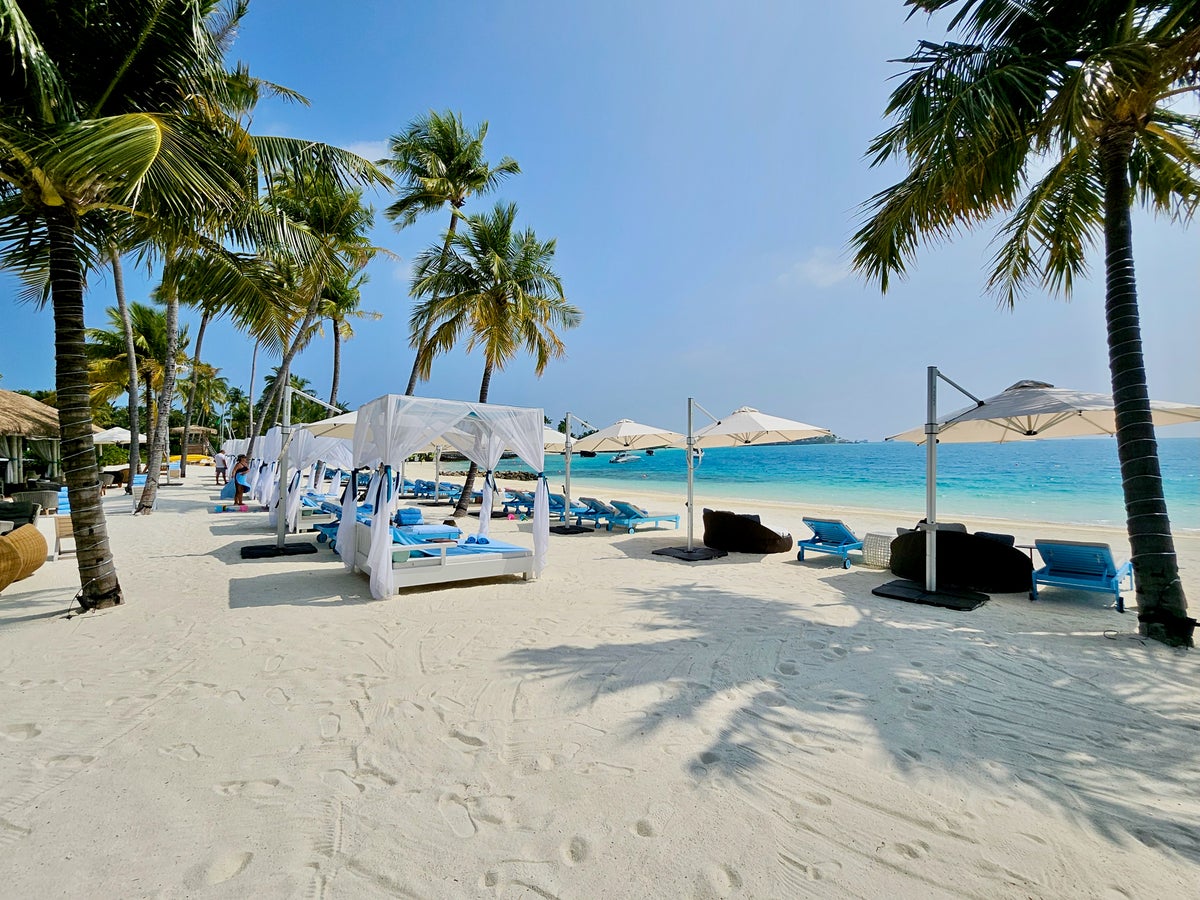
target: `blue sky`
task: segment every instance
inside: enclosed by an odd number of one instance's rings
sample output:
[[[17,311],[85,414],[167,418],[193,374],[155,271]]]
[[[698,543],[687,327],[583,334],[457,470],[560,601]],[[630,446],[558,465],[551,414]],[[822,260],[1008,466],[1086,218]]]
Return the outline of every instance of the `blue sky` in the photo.
[[[859,205],[901,173],[866,168],[864,149],[879,130],[895,64],[921,37],[940,38],[940,22],[907,21],[900,0],[855,0],[846,4],[666,2],[418,4],[364,1],[338,6],[313,0],[255,0],[232,54],[259,76],[304,93],[311,107],[264,102],[256,113],[254,131],[325,140],[375,158],[409,121],[431,109],[460,111],[469,124],[489,120],[488,158],[515,157],[524,171],[491,196],[471,200],[468,213],[502,200],[518,203],[520,224],[559,241],[556,264],[568,297],[584,312],[584,324],[565,335],[569,355],[535,379],[529,358],[519,357],[492,381],[492,402],[543,407],[556,422],[568,410],[600,427],[624,416],[682,430],[689,395],[717,416],[744,404],[830,428],[844,437],[877,439],[923,420],[925,367],[933,364],[982,397],[1028,377],[1083,390],[1109,392],[1101,255],[1093,252],[1093,277],[1079,285],[1071,302],[1034,293],[1009,312],[984,293],[990,232],[922,250],[908,279],[883,296],[845,266]],[[1196,231],[1138,214],[1134,236],[1151,396],[1200,403]],[[381,215],[390,198],[379,193],[374,241],[401,257],[372,263],[362,307],[385,314],[380,322],[362,322],[344,354],[340,399],[353,406],[405,387],[412,357],[407,342],[410,263],[448,224],[438,213],[399,233]],[[50,312],[10,307],[0,334],[0,371],[3,388],[47,388],[53,385],[53,332]],[[436,360],[424,396],[476,398],[483,361],[461,353]],[[251,344],[224,324],[206,336],[204,356],[237,386],[249,383]],[[332,362],[327,338],[301,355],[292,369],[327,395]],[[100,325],[113,297],[110,279],[96,278],[88,296],[88,324]],[[152,281],[131,273],[130,297],[144,300]],[[943,411],[963,405],[947,394]]]

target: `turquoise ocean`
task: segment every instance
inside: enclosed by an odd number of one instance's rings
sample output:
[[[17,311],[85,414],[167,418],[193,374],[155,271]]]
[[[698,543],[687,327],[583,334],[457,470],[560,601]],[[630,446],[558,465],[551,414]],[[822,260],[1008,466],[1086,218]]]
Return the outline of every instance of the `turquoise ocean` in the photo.
[[[938,518],[947,521],[962,517],[1017,519],[1124,527],[1125,520],[1116,443],[1111,439],[1073,439],[1004,444],[942,444],[938,450]],[[925,503],[925,447],[909,444],[876,442],[872,443],[758,446],[708,449],[694,475],[697,505],[705,504],[705,496],[774,501],[813,506],[922,511]],[[602,484],[613,497],[623,489],[686,494],[685,451],[664,449],[624,464],[610,464],[608,452],[592,458],[572,457],[572,477],[590,485]],[[1200,532],[1200,438],[1159,438],[1159,452],[1169,513],[1174,529]],[[544,466],[553,490],[560,489],[565,457],[548,455]],[[503,460],[500,470],[525,469],[517,460]]]

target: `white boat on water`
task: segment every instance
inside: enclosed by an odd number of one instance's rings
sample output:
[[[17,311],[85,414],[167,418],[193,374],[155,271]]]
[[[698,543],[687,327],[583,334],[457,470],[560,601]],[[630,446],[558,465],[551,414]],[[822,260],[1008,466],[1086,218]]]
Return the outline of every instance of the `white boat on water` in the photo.
[[[622,463],[631,462],[640,459],[640,455],[624,451],[620,451],[609,459],[609,463]]]

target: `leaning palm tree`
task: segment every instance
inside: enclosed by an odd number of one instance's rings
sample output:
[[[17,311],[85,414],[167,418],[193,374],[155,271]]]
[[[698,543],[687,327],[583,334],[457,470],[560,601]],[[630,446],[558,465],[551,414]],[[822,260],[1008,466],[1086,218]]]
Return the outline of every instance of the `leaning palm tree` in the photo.
[[[556,329],[574,328],[582,321],[582,313],[565,299],[560,279],[552,269],[556,240],[540,241],[531,229],[515,232],[516,205],[497,204],[491,212],[465,218],[466,232],[453,235],[447,253],[436,247],[426,250],[416,261],[413,292],[418,297],[429,297],[415,307],[409,323],[413,342],[417,347],[420,334],[428,334],[428,340],[418,348],[418,355],[447,352],[465,336],[467,353],[479,346],[485,358],[479,396],[481,404],[488,400],[492,376],[523,350],[533,355],[536,374],[540,377],[551,359],[563,356],[566,349]],[[477,469],[472,462],[454,515],[465,515]]]
[[[399,230],[413,224],[420,215],[449,207],[451,215],[440,258],[446,260],[462,207],[471,195],[489,193],[510,175],[520,173],[516,160],[504,156],[494,168],[483,157],[483,145],[488,129],[487,121],[480,124],[473,133],[465,127],[459,113],[430,111],[427,115],[414,120],[403,133],[393,136],[390,141],[391,158],[380,162],[394,172],[400,183],[398,199],[384,212]],[[419,335],[416,356],[405,393],[412,396],[418,379],[429,380],[432,357],[421,352],[428,340],[428,332]]]
[[[269,184],[269,202],[279,213],[302,225],[320,250],[307,260],[293,260],[291,267],[284,267],[283,279],[294,293],[307,299],[302,315],[284,352],[279,372],[287,373],[296,355],[304,346],[318,317],[327,285],[365,265],[379,250],[371,244],[366,235],[373,222],[373,210],[362,203],[362,191],[348,186],[324,171],[316,168],[305,171],[278,174]],[[278,395],[286,381],[277,378],[264,393],[264,408],[269,410],[283,398]],[[251,449],[257,437],[257,429],[250,434]]]
[[[902,276],[919,243],[948,240],[959,231],[1005,215],[989,284],[1010,305],[1031,284],[1068,293],[1086,266],[1087,250],[1102,238],[1105,246],[1107,332],[1120,461],[1142,633],[1172,643],[1191,642],[1184,597],[1163,493],[1142,350],[1132,248],[1131,208],[1135,198],[1155,211],[1188,220],[1200,202],[1200,118],[1174,104],[1185,94],[1195,95],[1200,65],[1200,4],[1194,0],[1031,0],[981,3],[974,0],[906,0],[916,14],[958,7],[948,25],[956,39],[945,43],[922,42],[915,54],[901,61],[911,68],[892,96],[887,112],[895,122],[870,145],[874,165],[900,157],[908,162],[908,175],[866,203],[867,220],[854,237],[856,267],[887,290],[891,276]]]

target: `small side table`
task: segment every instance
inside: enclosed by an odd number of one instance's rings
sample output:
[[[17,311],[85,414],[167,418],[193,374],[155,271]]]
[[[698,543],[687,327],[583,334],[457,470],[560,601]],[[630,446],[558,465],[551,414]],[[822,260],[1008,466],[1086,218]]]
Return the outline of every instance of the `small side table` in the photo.
[[[867,533],[863,539],[863,564],[869,567],[885,569],[890,568],[890,547],[893,539],[891,535],[876,533]]]

